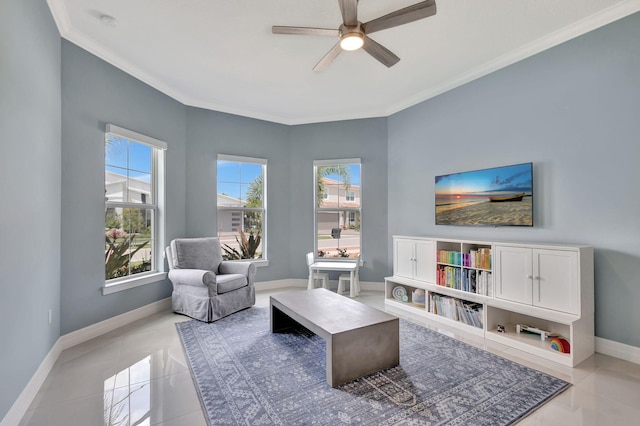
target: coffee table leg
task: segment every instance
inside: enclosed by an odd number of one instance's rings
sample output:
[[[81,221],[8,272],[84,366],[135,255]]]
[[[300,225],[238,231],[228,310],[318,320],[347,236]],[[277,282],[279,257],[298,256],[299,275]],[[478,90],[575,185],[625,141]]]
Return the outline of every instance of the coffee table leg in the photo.
[[[355,379],[384,369],[391,368],[399,364],[399,321],[397,320],[361,328],[333,335],[327,340],[326,357],[327,368],[326,372],[327,382],[330,386],[334,387]]]

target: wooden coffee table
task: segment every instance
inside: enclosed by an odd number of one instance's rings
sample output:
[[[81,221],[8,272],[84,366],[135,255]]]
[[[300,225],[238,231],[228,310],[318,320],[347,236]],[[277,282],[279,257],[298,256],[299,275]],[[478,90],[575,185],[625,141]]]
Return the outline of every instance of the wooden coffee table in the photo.
[[[399,365],[399,321],[396,317],[325,289],[319,288],[313,290],[290,292],[270,296],[271,322],[271,332],[279,332],[300,324],[325,340],[326,344],[326,373],[327,383],[332,387],[381,370]]]

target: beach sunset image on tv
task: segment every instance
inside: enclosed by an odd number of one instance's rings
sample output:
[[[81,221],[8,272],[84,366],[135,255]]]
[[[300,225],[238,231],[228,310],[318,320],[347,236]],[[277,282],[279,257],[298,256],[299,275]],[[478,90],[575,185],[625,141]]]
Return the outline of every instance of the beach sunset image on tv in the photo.
[[[532,163],[524,163],[515,165],[437,176],[435,178],[436,210],[436,225],[512,226],[533,226],[533,206]]]

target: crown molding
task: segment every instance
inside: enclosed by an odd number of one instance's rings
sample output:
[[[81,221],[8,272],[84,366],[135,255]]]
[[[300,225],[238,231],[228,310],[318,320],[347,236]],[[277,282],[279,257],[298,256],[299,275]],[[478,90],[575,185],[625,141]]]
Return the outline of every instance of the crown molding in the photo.
[[[612,6],[560,30],[525,45],[511,52],[464,73],[427,90],[420,92],[415,96],[404,101],[395,104],[385,111],[384,115],[389,116],[482,77],[563,43],[640,11],[640,0],[628,0]]]
[[[498,58],[401,101],[384,108],[354,111],[347,113],[335,113],[300,116],[276,115],[263,110],[253,110],[231,105],[194,98],[152,76],[107,50],[94,40],[74,30],[71,23],[63,0],[47,0],[55,22],[62,37],[84,49],[101,59],[179,102],[186,106],[201,108],[287,125],[296,125],[313,123],[387,117],[515,63],[632,14],[640,11],[640,0],[627,0],[610,7],[560,30],[539,39]]]

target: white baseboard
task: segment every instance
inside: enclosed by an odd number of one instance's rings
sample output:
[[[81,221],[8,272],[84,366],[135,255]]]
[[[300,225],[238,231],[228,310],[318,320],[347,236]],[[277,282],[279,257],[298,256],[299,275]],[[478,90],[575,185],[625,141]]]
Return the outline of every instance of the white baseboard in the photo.
[[[627,361],[640,364],[640,347],[637,347],[602,338],[596,337],[595,340],[595,352],[607,355]]]
[[[150,315],[169,309],[171,306],[171,298],[169,297],[150,304],[108,319],[73,332],[64,335],[60,337],[63,351],[64,350],[114,330]]]
[[[281,289],[282,288],[306,288],[308,283],[307,279],[286,279],[280,280],[259,282],[255,283],[256,291]],[[360,286],[361,290],[375,290],[384,291],[384,282],[370,282],[360,281]],[[337,280],[330,280],[329,283],[331,288],[337,288]]]
[[[385,287],[384,286],[384,282],[372,282],[360,281],[360,289],[362,290],[366,290],[379,291],[384,292]]]
[[[0,423],[0,426],[10,426],[19,424],[50,372],[63,349],[60,342],[59,338],[40,364],[36,371],[7,413]]]
[[[62,336],[57,340],[19,396],[0,423],[0,426],[10,426],[17,425],[22,419],[63,350],[67,349],[94,338],[155,313],[171,308],[171,298],[167,298],[122,314]]]
[[[307,279],[283,279],[281,280],[266,281],[260,282],[256,282],[255,285],[256,291],[265,291],[278,289],[283,288],[306,288],[307,284]]]

